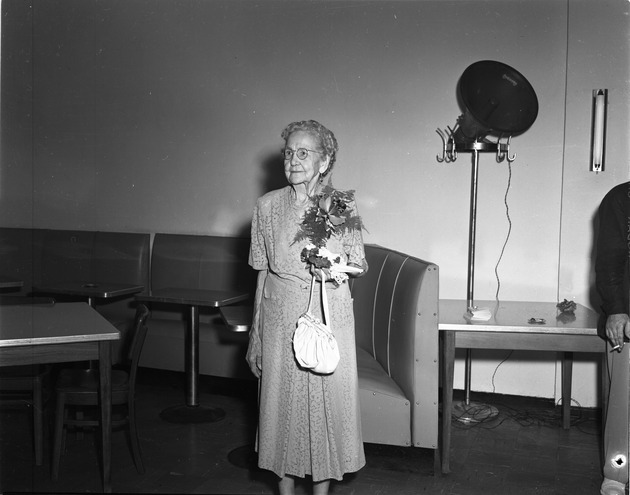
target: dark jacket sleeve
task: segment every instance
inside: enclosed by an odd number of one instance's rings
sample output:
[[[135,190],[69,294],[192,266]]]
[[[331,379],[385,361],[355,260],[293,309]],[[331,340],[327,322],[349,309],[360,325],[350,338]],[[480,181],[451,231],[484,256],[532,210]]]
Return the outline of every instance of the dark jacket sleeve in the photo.
[[[614,187],[603,199],[599,209],[599,231],[597,240],[596,273],[596,285],[602,300],[602,309],[606,315],[622,313],[628,313],[628,302],[630,242],[630,182]]]

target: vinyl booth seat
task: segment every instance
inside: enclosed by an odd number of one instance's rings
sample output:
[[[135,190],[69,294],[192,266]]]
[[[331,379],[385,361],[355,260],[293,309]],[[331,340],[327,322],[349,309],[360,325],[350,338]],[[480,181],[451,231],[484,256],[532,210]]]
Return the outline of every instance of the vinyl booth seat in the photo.
[[[437,265],[381,246],[366,245],[366,255],[370,270],[362,277],[351,280],[354,305],[358,368],[363,438],[365,442],[435,449],[437,458],[438,436],[439,341],[438,328],[438,288],[439,270]]]

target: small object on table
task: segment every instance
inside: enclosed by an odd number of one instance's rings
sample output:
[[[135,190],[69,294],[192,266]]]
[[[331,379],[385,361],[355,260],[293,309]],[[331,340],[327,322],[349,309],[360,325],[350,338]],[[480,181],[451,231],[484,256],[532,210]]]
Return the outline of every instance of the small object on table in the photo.
[[[492,315],[490,309],[486,307],[470,307],[467,312],[464,316],[467,320],[472,321],[487,321],[491,319]]]
[[[546,324],[546,320],[543,318],[539,318],[533,317],[528,320],[529,325],[530,324],[535,324],[542,325]]]
[[[564,313],[574,313],[576,309],[577,305],[574,301],[569,301],[565,298],[564,300],[556,305],[559,310]]]
[[[569,301],[565,298],[564,300],[556,305],[556,306],[560,311],[556,318],[559,321],[563,323],[569,323],[575,320],[575,311],[577,307],[576,303],[573,301]]]

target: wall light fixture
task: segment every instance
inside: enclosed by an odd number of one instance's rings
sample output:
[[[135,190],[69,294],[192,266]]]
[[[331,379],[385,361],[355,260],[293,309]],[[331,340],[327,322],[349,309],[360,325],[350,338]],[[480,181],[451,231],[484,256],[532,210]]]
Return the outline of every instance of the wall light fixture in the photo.
[[[608,93],[608,89],[598,89],[593,90],[592,103],[591,155],[590,164],[590,171],[598,173],[605,171],[605,158],[606,136],[607,117]]]

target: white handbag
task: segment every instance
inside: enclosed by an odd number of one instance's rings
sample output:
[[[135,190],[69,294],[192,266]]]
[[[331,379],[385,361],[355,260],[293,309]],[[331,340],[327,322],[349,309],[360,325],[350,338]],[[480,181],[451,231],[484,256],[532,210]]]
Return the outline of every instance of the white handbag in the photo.
[[[328,311],[328,303],[325,288],[325,281],[322,273],[321,292],[324,322],[322,322],[311,313],[311,308],[316,280],[314,274],[312,278],[309,304],[306,312],[299,317],[293,337],[293,347],[296,358],[300,366],[318,374],[330,374],[334,372],[340,359],[340,355],[336,340],[330,327],[330,321]]]

